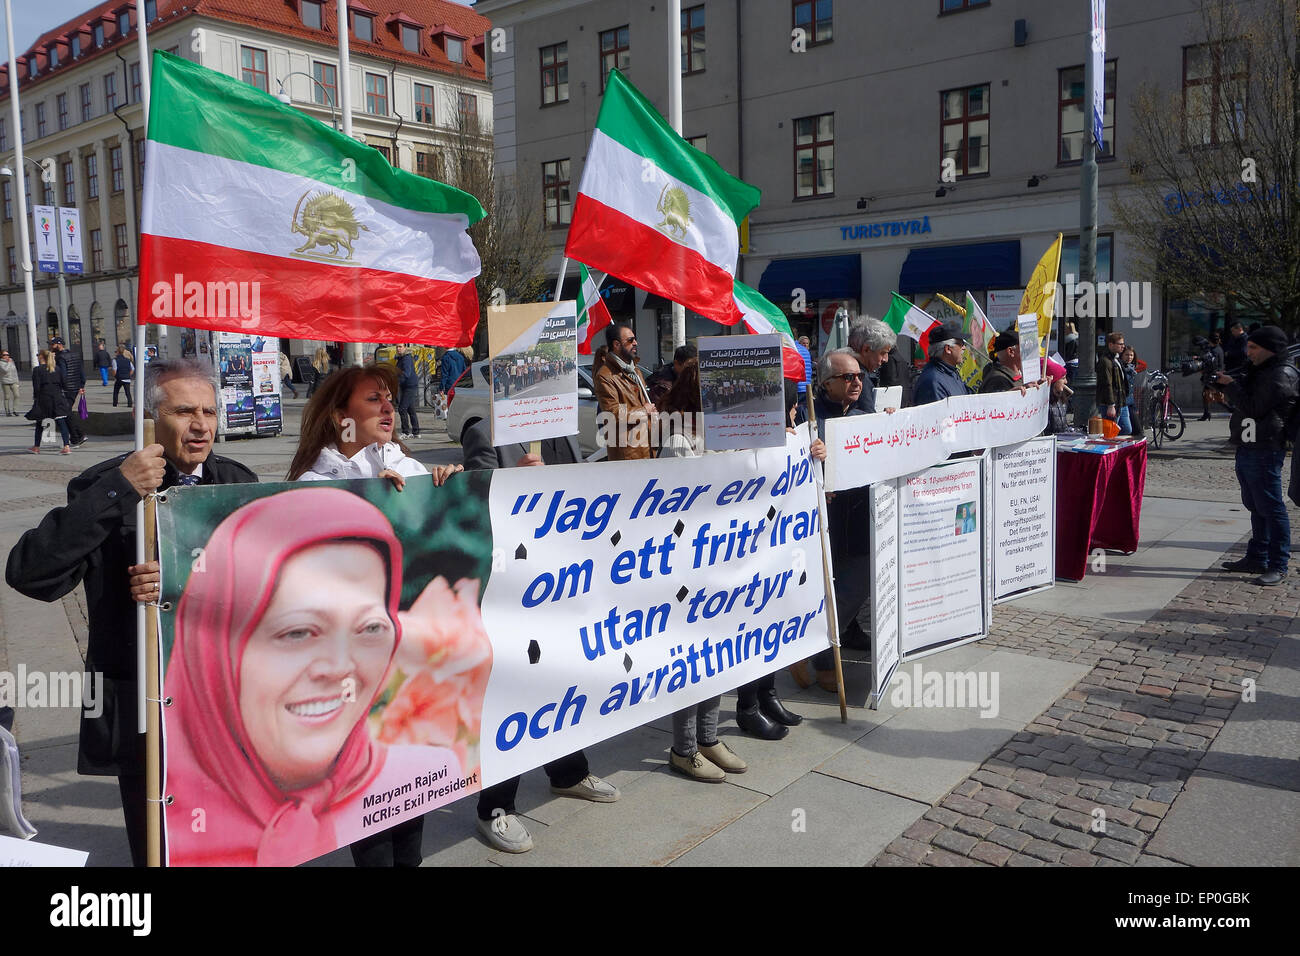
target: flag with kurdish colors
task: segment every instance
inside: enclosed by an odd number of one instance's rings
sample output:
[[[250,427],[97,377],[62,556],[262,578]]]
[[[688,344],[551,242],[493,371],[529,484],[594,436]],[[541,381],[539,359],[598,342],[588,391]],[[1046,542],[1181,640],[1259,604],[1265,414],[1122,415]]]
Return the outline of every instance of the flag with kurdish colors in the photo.
[[[475,281],[481,262],[466,229],[485,215],[477,199],[457,189],[392,167],[380,153],[248,85],[175,56],[154,53],[141,228],[139,322],[317,340],[418,342],[431,345],[470,345],[480,313]]]
[[[805,362],[796,347],[791,328],[782,309],[772,303],[756,290],[739,281],[735,281],[733,295],[735,306],[740,311],[741,319],[751,334],[768,334],[777,333],[781,334],[783,377],[795,381],[804,381],[806,374]]]
[[[737,321],[732,286],[739,252],[739,224],[759,202],[760,190],[727,174],[713,158],[687,144],[639,91],[615,69],[610,73],[588,152],[574,208],[565,251],[566,256],[683,305],[703,316],[728,325]]]
[[[924,356],[928,356],[929,334],[932,329],[939,325],[939,321],[895,292],[892,296],[891,307],[882,320],[897,334],[908,336],[918,342]]]
[[[611,324],[612,318],[604,301],[599,294],[597,285],[591,277],[586,265],[580,265],[580,282],[577,301],[577,327],[578,353],[586,355],[592,353],[592,342],[596,334],[602,329]]]
[[[1062,234],[1059,234],[1044,254],[1032,273],[1021,301],[1019,315],[1038,314],[1038,334],[1040,342],[1040,353],[1045,354],[1046,346],[1053,322],[1058,276],[1062,251]]]

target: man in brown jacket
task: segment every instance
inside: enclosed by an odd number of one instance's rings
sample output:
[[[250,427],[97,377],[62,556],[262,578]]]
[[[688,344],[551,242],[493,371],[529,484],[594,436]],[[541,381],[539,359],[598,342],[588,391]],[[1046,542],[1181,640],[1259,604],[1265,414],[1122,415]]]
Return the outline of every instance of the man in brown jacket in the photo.
[[[1127,377],[1118,359],[1125,347],[1125,338],[1122,332],[1115,331],[1106,334],[1106,350],[1098,355],[1096,365],[1096,403],[1102,416],[1118,423],[1120,434],[1129,434],[1131,430],[1126,402],[1128,384]]]
[[[645,384],[636,366],[638,351],[635,332],[629,325],[618,323],[606,327],[607,353],[603,363],[594,372],[594,385],[600,413],[597,432],[604,438],[609,460],[626,460],[647,459],[651,457],[650,419],[656,410],[650,402]]]

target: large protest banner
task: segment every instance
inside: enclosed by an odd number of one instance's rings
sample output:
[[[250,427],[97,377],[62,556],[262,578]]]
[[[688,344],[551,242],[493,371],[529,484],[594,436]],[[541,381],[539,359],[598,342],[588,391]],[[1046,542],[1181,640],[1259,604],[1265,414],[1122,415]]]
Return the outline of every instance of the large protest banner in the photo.
[[[952,454],[1021,442],[1040,434],[1046,426],[1050,389],[1033,387],[1024,396],[1017,391],[961,396],[899,410],[894,413],[836,418],[826,422],[826,489],[833,492],[854,488],[890,478],[900,477],[944,461]]]
[[[163,611],[166,846],[171,865],[291,865],[311,859],[533,767],[746,683],[828,646],[816,495],[806,444],[792,437],[787,447],[674,460],[606,463],[594,488],[591,469],[576,465],[455,475],[439,488],[427,477],[408,478],[400,493],[384,480],[171,488],[158,506]]]
[[[1048,436],[992,450],[989,484],[992,498],[993,556],[993,597],[996,602],[1055,586],[1056,442],[1055,436]]]
[[[869,494],[873,544],[871,570],[872,576],[871,600],[872,682],[870,707],[877,708],[901,659],[899,602],[900,596],[898,480],[886,480],[871,486]]]

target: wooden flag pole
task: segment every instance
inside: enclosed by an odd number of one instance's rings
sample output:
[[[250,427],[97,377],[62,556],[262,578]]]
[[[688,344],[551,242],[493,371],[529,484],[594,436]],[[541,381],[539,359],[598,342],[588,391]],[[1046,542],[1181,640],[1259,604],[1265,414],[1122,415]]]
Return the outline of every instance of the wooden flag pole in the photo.
[[[819,513],[819,524],[829,637],[832,648],[839,704],[842,724],[847,722],[847,706],[843,676],[838,617],[833,588],[834,581],[827,521],[827,504],[825,498],[823,464],[821,468],[815,468]],[[811,433],[814,437],[817,433],[816,416],[812,391],[813,385],[809,382],[807,406]]]
[[[162,804],[161,763],[159,642],[158,637],[158,608],[142,605],[146,613],[145,641],[146,759],[147,866],[161,867],[162,831]],[[144,537],[146,561],[157,561],[156,519],[157,499],[150,495],[144,503]],[[144,423],[144,441],[146,445],[154,443],[154,422],[148,418]],[[161,601],[161,579],[158,596]]]

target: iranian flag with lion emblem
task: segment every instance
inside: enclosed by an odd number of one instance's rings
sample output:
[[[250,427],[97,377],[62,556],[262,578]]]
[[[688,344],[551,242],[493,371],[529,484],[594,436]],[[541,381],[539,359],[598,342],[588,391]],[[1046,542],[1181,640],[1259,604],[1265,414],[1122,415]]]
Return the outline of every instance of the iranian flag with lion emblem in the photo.
[[[611,70],[583,170],[565,250],[568,257],[678,303],[703,316],[725,324],[734,324],[742,316],[733,299],[733,284],[739,250],[739,229],[744,217],[759,203],[760,191],[725,172],[715,160],[685,142],[640,92],[616,70]]]
[[[291,338],[350,341],[413,341],[431,345],[471,345],[480,310],[474,281],[481,262],[466,229],[485,215],[477,199],[460,190],[392,167],[377,150],[340,133],[251,86],[182,59],[160,52],[154,53],[141,228],[139,321]]]

